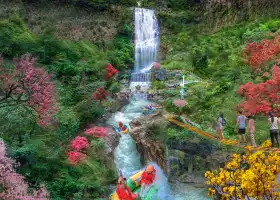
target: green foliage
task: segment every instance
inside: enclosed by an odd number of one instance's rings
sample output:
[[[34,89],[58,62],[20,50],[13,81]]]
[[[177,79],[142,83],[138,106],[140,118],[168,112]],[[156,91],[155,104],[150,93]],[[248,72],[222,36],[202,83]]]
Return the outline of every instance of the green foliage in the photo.
[[[89,10],[110,10],[110,15],[118,15],[116,20],[119,25],[117,37],[112,34],[112,40],[98,43],[83,40],[74,41],[58,38],[66,38],[58,34],[55,21],[50,27],[44,24],[45,16],[34,16],[33,9],[39,5],[44,5],[45,0],[36,1],[28,0],[24,4],[28,4],[27,13],[15,13],[25,17],[25,21],[15,15],[4,13],[3,16],[12,18],[0,19],[0,52],[9,63],[12,58],[28,53],[37,58],[39,66],[54,74],[53,78],[57,88],[58,111],[55,116],[56,120],[50,127],[43,129],[36,124],[36,116],[34,111],[21,106],[0,108],[1,117],[0,122],[0,137],[4,138],[10,154],[19,161],[21,165],[18,170],[32,186],[36,187],[44,182],[53,199],[59,200],[68,199],[99,199],[105,192],[109,184],[116,179],[115,169],[112,169],[112,162],[104,152],[104,139],[89,139],[91,147],[87,154],[89,158],[86,163],[73,167],[67,163],[67,153],[70,149],[68,144],[77,135],[81,125],[93,122],[105,112],[104,106],[113,106],[113,101],[108,101],[107,105],[103,105],[90,98],[97,87],[104,87],[112,93],[117,93],[121,89],[117,82],[105,80],[104,67],[111,61],[119,69],[133,65],[134,48],[130,40],[133,34],[132,17],[132,12],[128,12],[128,8],[117,8],[121,6],[132,6],[136,4],[135,0],[125,1],[102,1],[96,0],[86,1],[56,1],[57,5],[66,3],[89,8]],[[34,31],[34,27],[45,26],[40,31]],[[71,14],[72,19],[77,16]],[[105,29],[107,25],[103,23]],[[122,12],[115,11],[120,9]],[[89,23],[82,21],[87,25]]]
[[[68,137],[76,133],[80,125],[80,120],[77,113],[70,107],[59,107],[59,110],[57,114],[56,113],[56,118],[59,126],[58,128],[58,132],[61,136]]]
[[[159,81],[155,80],[157,81],[153,81],[152,84],[153,89],[159,89],[157,90],[161,89],[163,89],[167,86],[165,86],[165,82],[163,81]]]
[[[31,51],[34,48],[38,47],[37,39],[28,29],[24,23],[20,18],[12,18],[14,19],[6,20],[1,20],[0,23],[0,53],[4,56],[12,57],[17,55],[21,55]]]
[[[104,108],[100,106],[101,105],[97,102],[91,99],[87,100],[84,100],[78,103],[75,107],[75,111],[76,111],[81,123],[83,124],[87,123],[91,121],[93,121],[98,118],[104,114]]]
[[[134,63],[133,59],[134,53],[134,47],[130,41],[130,39],[126,37],[118,37],[114,40],[114,44],[115,50],[112,51],[108,53],[108,56],[110,63],[118,69],[125,68],[127,68],[127,66],[132,66]]]
[[[23,142],[24,138],[27,138],[36,133],[38,126],[36,122],[36,117],[35,113],[32,109],[24,107],[24,106],[19,105],[17,106],[9,106],[0,108],[0,113],[2,117],[0,119],[0,136],[2,137],[11,144],[15,145],[15,146],[19,145]]]
[[[161,143],[165,143],[167,139],[167,121],[161,120],[156,120],[158,121],[154,121],[154,123],[149,126],[148,129],[149,135],[148,133],[149,138],[150,138],[155,141],[160,141]]]
[[[110,86],[109,91],[114,94],[120,91],[120,84],[117,82],[115,82]]]
[[[69,0],[65,1],[59,0],[50,0],[57,3],[64,4],[68,4],[76,6],[83,8],[90,8],[94,9],[98,11],[109,10],[111,6],[117,5],[120,6],[136,6],[136,3],[138,3],[134,0],[86,0],[88,1],[80,0]],[[26,0],[26,2],[31,3],[40,3],[43,5],[47,3],[50,3],[50,1],[42,0],[37,1],[31,0]]]
[[[175,90],[163,90],[164,95],[167,97],[173,97],[179,95],[179,92]]]

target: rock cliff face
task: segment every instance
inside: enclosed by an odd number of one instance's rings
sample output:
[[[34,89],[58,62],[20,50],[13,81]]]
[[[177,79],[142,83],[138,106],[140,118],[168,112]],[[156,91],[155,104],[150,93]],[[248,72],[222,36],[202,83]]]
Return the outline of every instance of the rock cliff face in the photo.
[[[130,125],[132,129],[130,133],[132,137],[136,143],[138,152],[142,155],[142,161],[145,162],[153,161],[157,163],[166,173],[167,171],[167,158],[166,149],[164,143],[164,137],[167,135],[161,131],[167,128],[167,121],[163,118],[160,112],[158,112],[153,114],[144,116],[131,121]]]
[[[137,149],[142,158],[142,162],[145,163],[151,161],[156,162],[168,175],[169,181],[173,182],[190,183],[198,187],[205,187],[205,182],[204,173],[208,170],[213,170],[224,166],[225,163],[231,158],[232,150],[225,148],[214,142],[190,132],[181,130],[181,129],[175,130],[182,133],[182,137],[176,138],[172,137],[173,133],[168,133],[168,125],[172,125],[168,123],[163,112],[158,112],[150,115],[146,115],[136,119],[130,123],[131,129],[132,129],[130,133],[136,143]]]

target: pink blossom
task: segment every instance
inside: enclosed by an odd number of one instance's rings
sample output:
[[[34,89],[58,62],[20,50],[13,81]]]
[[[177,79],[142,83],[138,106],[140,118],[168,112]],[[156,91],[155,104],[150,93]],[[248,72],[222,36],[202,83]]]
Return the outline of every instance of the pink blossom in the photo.
[[[160,63],[154,63],[153,67],[154,65],[154,69],[160,69]]]
[[[87,135],[97,137],[104,137],[106,136],[108,132],[107,128],[101,127],[95,126],[97,127],[93,127],[86,130],[85,133]]]
[[[269,77],[269,73],[268,72],[264,72],[263,75],[265,77]]]
[[[173,103],[178,107],[183,107],[188,103],[184,100],[174,100]]]
[[[15,67],[13,71],[7,71],[4,67],[0,67],[0,81],[2,84],[0,89],[7,95],[1,99],[3,103],[4,102],[8,102],[15,101],[15,103],[20,104],[31,107],[36,111],[38,116],[37,121],[42,126],[50,124],[52,117],[55,113],[57,111],[56,107],[55,92],[55,85],[51,82],[51,77],[44,69],[35,67],[36,63],[34,58],[31,59],[29,56],[27,56],[15,61]]]
[[[0,184],[3,189],[0,190],[0,199],[7,200],[16,200],[14,199],[23,200],[46,200],[50,197],[45,187],[43,186],[38,190],[30,190],[28,187],[28,183],[25,182],[24,177],[23,175],[17,174],[14,168],[14,167],[19,165],[14,161],[14,160],[6,156],[6,148],[4,142],[0,138]]]
[[[90,146],[89,145],[87,138],[79,136],[78,136],[71,142],[71,146],[75,151],[79,151],[85,149],[86,149]]]
[[[87,155],[80,152],[72,151],[70,152],[68,152],[68,160],[69,164],[74,165],[76,165],[82,161],[87,159]]]

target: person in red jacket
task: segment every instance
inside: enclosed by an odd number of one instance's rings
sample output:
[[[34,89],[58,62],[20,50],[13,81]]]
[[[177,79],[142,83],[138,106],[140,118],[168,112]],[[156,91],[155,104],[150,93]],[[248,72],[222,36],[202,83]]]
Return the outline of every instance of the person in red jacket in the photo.
[[[156,173],[156,171],[153,165],[149,165],[143,173],[140,181],[141,185],[141,189],[140,196],[142,196],[143,192],[147,187],[151,187],[154,181]]]
[[[119,131],[125,131],[127,128],[128,127],[121,122],[119,122],[119,129],[118,127]]]
[[[126,184],[126,178],[122,177],[120,177],[118,181],[118,185],[116,191],[116,192],[120,200],[134,200],[138,198],[138,194],[136,193],[133,194],[130,189]]]

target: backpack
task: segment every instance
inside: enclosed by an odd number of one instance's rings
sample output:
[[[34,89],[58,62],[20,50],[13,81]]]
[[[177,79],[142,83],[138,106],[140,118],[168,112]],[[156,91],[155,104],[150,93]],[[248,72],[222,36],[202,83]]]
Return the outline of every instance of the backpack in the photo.
[[[225,126],[227,122],[226,121],[223,117],[222,119],[222,126]]]

